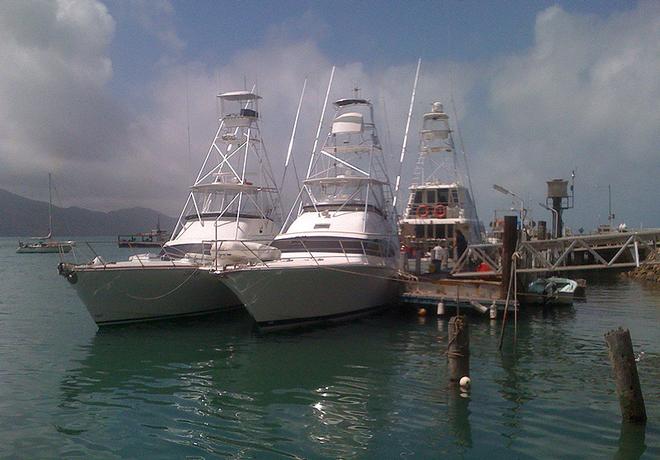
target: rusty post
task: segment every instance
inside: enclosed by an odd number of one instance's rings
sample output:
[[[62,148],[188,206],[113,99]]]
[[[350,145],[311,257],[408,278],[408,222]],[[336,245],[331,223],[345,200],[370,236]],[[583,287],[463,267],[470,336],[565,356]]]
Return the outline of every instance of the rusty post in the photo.
[[[619,399],[622,417],[624,421],[639,423],[645,423],[647,419],[644,402],[634,355],[631,337],[628,329],[619,328],[605,334],[605,339],[608,349],[609,358],[612,364],[617,392]]]
[[[516,248],[518,235],[517,224],[517,216],[504,216],[504,227],[502,253],[501,259],[502,275],[500,290],[500,295],[501,299],[505,299],[508,291],[511,268],[511,258]]]

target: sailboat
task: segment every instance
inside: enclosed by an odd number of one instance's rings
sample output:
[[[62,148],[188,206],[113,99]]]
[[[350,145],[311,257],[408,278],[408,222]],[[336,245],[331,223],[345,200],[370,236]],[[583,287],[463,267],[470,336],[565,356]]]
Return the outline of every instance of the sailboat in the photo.
[[[48,174],[49,188],[49,205],[48,209],[49,217],[49,233],[44,237],[34,237],[29,239],[32,241],[18,241],[17,253],[69,253],[75,245],[75,241],[58,241],[53,239],[52,199],[52,182],[51,173]]]
[[[61,264],[59,271],[74,287],[98,326],[212,313],[240,307],[240,300],[210,272],[227,265],[254,260],[268,260],[279,257],[281,251],[269,245],[279,228],[281,221],[279,194],[260,134],[258,102],[261,97],[251,91],[235,91],[218,95],[222,113],[214,139],[189,193],[170,240],[164,244],[159,254],[148,253],[133,255],[127,261],[107,262],[98,256],[86,264]]]
[[[386,173],[383,152],[374,123],[372,103],[356,96],[335,101],[335,116],[323,148],[312,154],[306,178],[290,215],[297,215],[274,240],[272,245],[282,252],[281,259],[217,272],[223,282],[233,290],[261,329],[272,329],[345,319],[365,314],[394,303],[398,295],[398,240],[392,190]]]

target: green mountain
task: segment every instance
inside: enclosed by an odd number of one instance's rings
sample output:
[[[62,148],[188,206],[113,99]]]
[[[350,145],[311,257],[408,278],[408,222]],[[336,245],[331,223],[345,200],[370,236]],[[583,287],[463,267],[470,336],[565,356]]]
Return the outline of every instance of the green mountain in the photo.
[[[76,207],[62,208],[53,206],[53,223],[55,236],[93,236],[102,235],[106,236],[147,231],[155,228],[158,220],[162,229],[171,231],[176,223],[176,219],[153,210],[138,207],[107,212],[94,211]],[[48,203],[25,198],[7,191],[0,189],[0,236],[18,236],[22,237],[37,236],[45,236],[48,232]]]

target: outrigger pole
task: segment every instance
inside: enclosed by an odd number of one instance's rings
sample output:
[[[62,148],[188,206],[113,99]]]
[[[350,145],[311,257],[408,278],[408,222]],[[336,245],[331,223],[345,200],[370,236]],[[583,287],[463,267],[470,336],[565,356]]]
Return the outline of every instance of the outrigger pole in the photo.
[[[309,179],[314,162],[316,150],[317,148],[319,139],[326,110],[328,100],[335,72],[336,66],[333,66],[331,72],[330,78],[328,84],[319,122],[315,139],[313,146],[309,164],[307,172],[305,179]],[[304,184],[299,194],[298,198],[302,197],[302,191],[303,189],[307,190]],[[302,199],[301,200],[298,213],[302,210]],[[290,211],[289,216],[292,215]],[[288,222],[288,216],[287,219]]]
[[[422,61],[420,57],[418,60],[414,83],[411,98],[402,147],[401,152],[399,165],[399,169],[396,180],[393,202],[393,207],[396,209],[400,184],[403,163],[407,147],[407,142],[414,103],[420,70]]]
[[[291,136],[286,157],[284,170],[282,180],[279,189],[281,191],[284,185],[285,178],[289,164],[292,151],[294,143],[295,134],[296,134],[299,117],[304,96],[307,82],[307,78],[305,78],[298,105]]]
[[[321,114],[314,143],[306,177],[308,180],[312,168],[319,139],[323,121],[331,88],[333,80],[336,67],[334,65],[332,68],[331,74],[326,92],[325,98]]]

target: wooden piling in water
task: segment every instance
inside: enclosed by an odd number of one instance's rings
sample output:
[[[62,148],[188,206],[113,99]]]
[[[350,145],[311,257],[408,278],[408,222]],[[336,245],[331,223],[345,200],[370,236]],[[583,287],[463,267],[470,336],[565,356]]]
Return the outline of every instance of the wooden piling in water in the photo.
[[[616,387],[621,409],[621,414],[624,421],[639,423],[645,423],[647,419],[644,402],[634,355],[631,337],[628,329],[624,330],[620,328],[605,334],[605,339],[608,349],[609,358],[613,368]]]
[[[467,319],[464,315],[456,316],[451,318],[449,322],[448,333],[448,347],[447,351],[449,380],[451,384],[459,384],[461,378],[465,376],[469,376],[469,331]]]
[[[517,224],[517,216],[504,216],[504,227],[501,265],[502,269],[502,276],[500,290],[500,295],[502,299],[506,298],[509,286],[509,281],[511,274],[511,270],[512,256],[516,249],[518,235]]]

